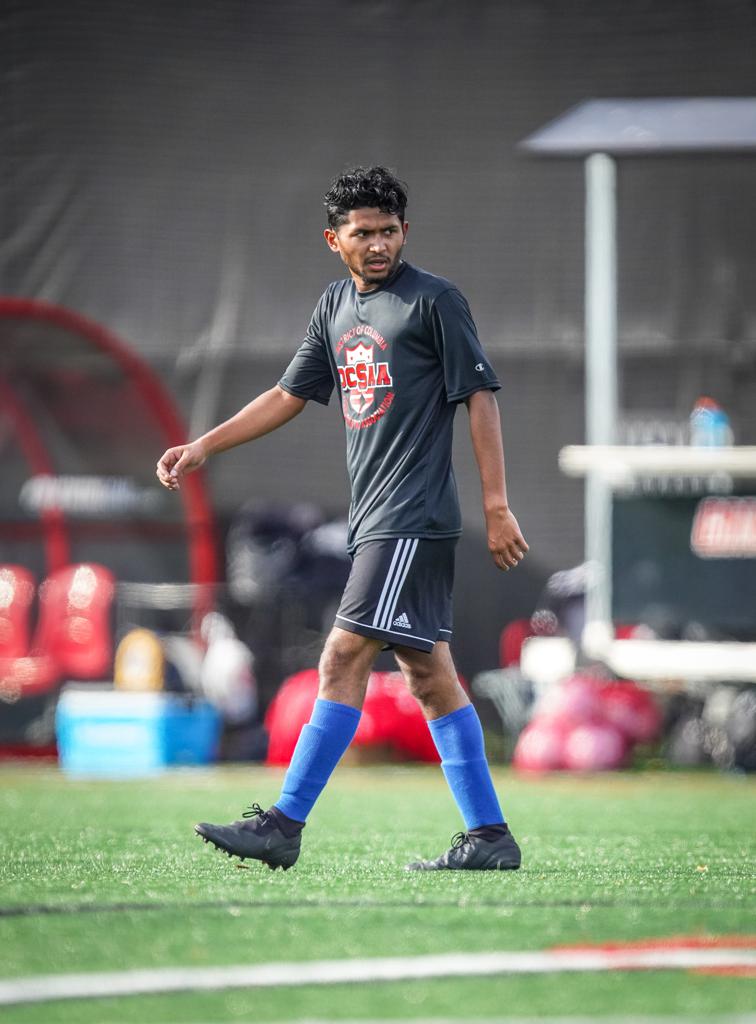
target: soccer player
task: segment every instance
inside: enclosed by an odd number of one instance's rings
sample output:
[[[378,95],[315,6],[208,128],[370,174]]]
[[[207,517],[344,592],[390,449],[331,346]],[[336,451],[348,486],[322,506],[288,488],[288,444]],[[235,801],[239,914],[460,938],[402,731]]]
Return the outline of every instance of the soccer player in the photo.
[[[467,405],[472,442],[481,482],[489,551],[498,570],[507,570],[518,565],[528,548],[507,500],[499,411],[494,393],[500,386],[482,348],[466,299],[451,282],[408,264],[402,257],[407,234],[405,186],[383,167],[356,168],[336,178],[325,196],[328,224],[324,234],[327,245],[345,263],[349,276],[328,286],[317,305],[302,344],[278,384],[200,438],[167,450],[156,465],[160,482],[173,491],[210,456],[273,431],[299,414],[310,399],[325,405],[336,387],[344,420],[351,493],[348,546],[353,566],[319,665],[319,693],[309,723],[303,727],[277,801],[267,812],[255,803],[232,825],[197,824],[196,833],[231,855],[262,860],[272,868],[293,866],[299,855],[302,829],[314,804],[356,732],[371,667],[380,649],[391,648],[412,694],[421,705],[466,829],[439,858],[410,863],[407,870],[518,869],[521,853],[506,824],[491,779],[478,715],[460,684],[450,653],[454,551],[462,526],[451,460],[453,420],[459,403]]]

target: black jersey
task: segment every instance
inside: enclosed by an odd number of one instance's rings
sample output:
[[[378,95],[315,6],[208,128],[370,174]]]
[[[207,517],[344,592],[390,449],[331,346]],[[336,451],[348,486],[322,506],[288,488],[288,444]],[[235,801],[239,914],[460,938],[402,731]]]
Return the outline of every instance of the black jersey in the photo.
[[[317,304],[304,341],[280,381],[281,388],[298,397],[328,404],[334,385],[338,385],[346,431],[347,461],[352,497],[349,522],[349,551],[365,540],[397,536],[433,539],[458,536],[462,526],[451,458],[453,421],[457,403],[480,389],[496,390],[501,387],[482,349],[468,304],[451,282],[402,262],[393,276],[377,289],[360,294],[351,278],[330,284]]]

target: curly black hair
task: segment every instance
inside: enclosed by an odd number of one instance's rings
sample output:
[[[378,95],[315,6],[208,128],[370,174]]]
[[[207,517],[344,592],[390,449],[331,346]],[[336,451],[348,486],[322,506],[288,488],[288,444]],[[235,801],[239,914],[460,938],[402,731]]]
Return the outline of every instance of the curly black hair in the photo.
[[[403,222],[407,203],[406,185],[402,182],[389,170],[381,166],[375,166],[370,168],[356,167],[341,174],[334,179],[324,198],[329,226],[334,230],[347,220],[350,211],[365,207],[376,208],[387,214],[396,214]]]

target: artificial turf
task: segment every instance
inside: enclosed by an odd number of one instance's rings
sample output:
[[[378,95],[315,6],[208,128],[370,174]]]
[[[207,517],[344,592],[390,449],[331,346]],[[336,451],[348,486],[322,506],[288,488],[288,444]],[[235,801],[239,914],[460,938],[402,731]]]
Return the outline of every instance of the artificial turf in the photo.
[[[174,772],[149,781],[70,781],[54,769],[0,769],[0,936],[3,977],[164,966],[200,966],[453,952],[545,949],[560,945],[684,936],[723,936],[755,933],[754,779],[710,774],[633,773],[600,777],[526,778],[499,772],[497,786],[524,857],[521,872],[406,874],[401,868],[413,855],[437,855],[460,824],[437,768],[339,768],[307,825],[300,862],[286,874],[250,861],[242,868],[192,835],[194,820],[231,820],[253,799],[267,806],[278,793],[281,773],[251,768]],[[51,1003],[0,1009],[0,1017],[10,1022],[199,1021],[383,1018],[669,1015],[688,1018],[747,1012],[756,1005],[756,979],[667,971],[545,976],[520,976],[218,992]]]

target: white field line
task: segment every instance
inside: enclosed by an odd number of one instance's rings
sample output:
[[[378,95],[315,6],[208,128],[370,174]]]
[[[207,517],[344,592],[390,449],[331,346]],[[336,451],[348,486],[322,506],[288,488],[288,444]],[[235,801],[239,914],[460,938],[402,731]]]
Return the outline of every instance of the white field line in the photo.
[[[708,967],[756,967],[756,950],[737,948],[694,949],[673,948],[660,950],[499,952],[495,953],[430,955],[413,957],[271,963],[254,966],[142,969],[117,972],[38,976],[0,982],[0,1005],[45,1002],[55,1000],[123,996],[145,994],[224,989],[381,982],[444,977],[647,969],[684,969]]]

